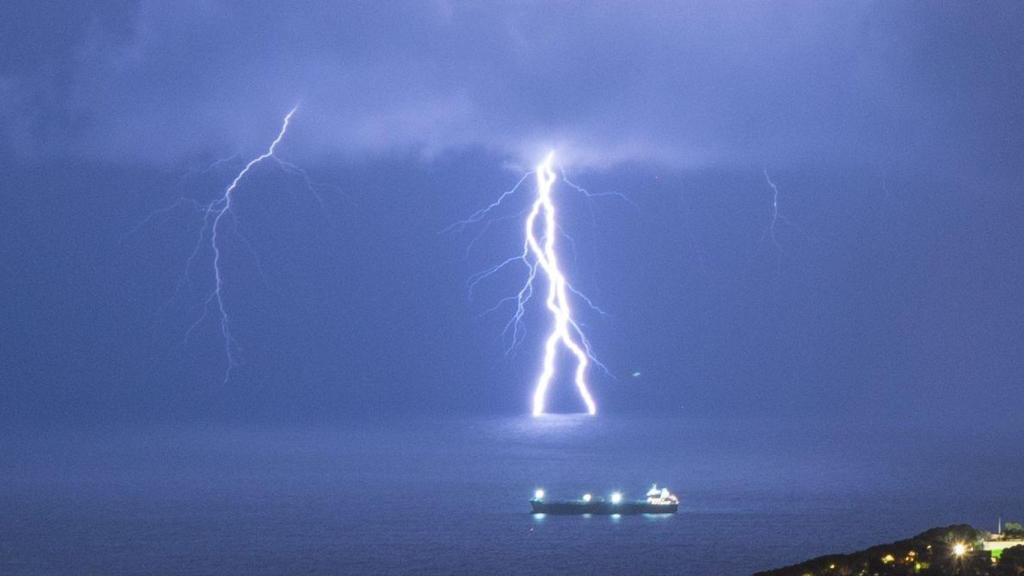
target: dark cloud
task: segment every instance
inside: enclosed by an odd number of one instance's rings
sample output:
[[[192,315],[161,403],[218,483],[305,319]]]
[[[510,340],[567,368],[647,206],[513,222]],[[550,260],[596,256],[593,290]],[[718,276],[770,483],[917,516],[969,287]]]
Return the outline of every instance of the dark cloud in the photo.
[[[144,2],[110,9],[82,9],[67,20],[55,46],[38,45],[43,34],[5,41],[20,45],[23,66],[3,70],[0,85],[9,139],[20,149],[163,162],[201,153],[218,155],[258,147],[289,107],[301,100],[302,112],[293,145],[310,154],[373,154],[396,151],[431,156],[454,149],[480,146],[516,159],[529,159],[553,145],[579,163],[605,165],[621,161],[650,161],[682,166],[740,163],[872,163],[890,160],[932,168],[964,160],[1009,167],[1020,159],[1021,27],[1021,4],[947,5],[900,3],[456,3],[322,3]],[[61,131],[46,127],[57,117]]]

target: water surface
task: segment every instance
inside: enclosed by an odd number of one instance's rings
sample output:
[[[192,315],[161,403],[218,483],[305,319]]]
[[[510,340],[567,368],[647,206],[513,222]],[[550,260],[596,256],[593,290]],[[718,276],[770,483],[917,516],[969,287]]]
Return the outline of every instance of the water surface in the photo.
[[[856,424],[805,425],[751,420],[716,421],[564,416],[540,418],[393,421],[304,428],[208,426],[5,435],[0,454],[0,573],[15,575],[55,574],[590,574],[594,573],[724,575],[741,574],[904,537],[936,525],[966,521],[985,528],[1000,514],[1024,516],[1024,505],[1014,483],[1024,465],[1011,434],[990,430],[925,430],[897,423],[885,430],[859,428]],[[670,517],[533,517],[527,501],[537,486],[553,497],[576,497],[585,492],[640,496],[653,481],[668,485],[682,497],[681,513]]]

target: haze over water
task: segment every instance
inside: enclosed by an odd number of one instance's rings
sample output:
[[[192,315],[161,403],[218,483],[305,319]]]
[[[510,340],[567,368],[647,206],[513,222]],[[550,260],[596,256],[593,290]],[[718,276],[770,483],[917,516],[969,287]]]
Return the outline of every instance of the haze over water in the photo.
[[[842,2],[240,2],[6,0],[0,4],[0,575],[529,574],[658,573],[729,576],[883,542],[953,521],[993,528],[998,516],[1024,521],[1019,423],[1024,379],[1024,4],[1018,0]],[[576,319],[605,367],[587,373],[598,417],[527,418],[550,319],[538,285],[515,347],[506,328],[528,269],[516,263],[468,289],[474,276],[520,253],[533,187],[502,196],[553,148],[572,183],[556,182],[558,258],[570,283],[601,310],[571,296]],[[637,497],[656,481],[681,495],[681,513],[670,518],[533,518],[527,500],[539,486],[554,498],[621,491]],[[547,409],[556,412],[580,410],[569,363],[561,357]],[[298,104],[271,160],[251,166],[220,210],[230,184],[267,149]],[[491,220],[452,227],[502,197]]]
[[[854,549],[910,535],[936,525],[966,521],[982,527],[993,527],[998,515],[1024,514],[1012,471],[1024,469],[1024,458],[1012,433],[993,429],[965,437],[955,429],[927,430],[911,424],[880,430],[844,423],[810,426],[789,422],[555,416],[546,418],[385,421],[321,427],[198,426],[141,428],[126,432],[11,434],[0,452],[0,571],[4,574],[438,574],[565,574],[620,573],[718,575],[745,574],[824,553]],[[670,517],[533,517],[527,503],[534,489],[542,486],[552,498],[574,498],[587,491],[602,495],[617,489],[638,498],[653,481],[670,487],[682,497],[680,513]]]

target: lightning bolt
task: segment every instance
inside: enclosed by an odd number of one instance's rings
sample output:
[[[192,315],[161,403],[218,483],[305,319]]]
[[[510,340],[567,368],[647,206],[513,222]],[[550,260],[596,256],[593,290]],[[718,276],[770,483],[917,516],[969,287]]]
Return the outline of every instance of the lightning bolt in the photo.
[[[764,168],[763,173],[766,181],[772,190],[772,197],[769,226],[766,233],[770,238],[773,244],[779,252],[782,252],[781,247],[776,237],[776,230],[777,224],[780,218],[779,207],[779,190],[777,186],[771,178],[766,168]]]
[[[799,232],[800,228],[785,216],[780,210],[780,190],[769,174],[767,168],[763,168],[763,173],[766,183],[770,187],[772,192],[769,216],[769,222],[760,240],[762,243],[768,238],[775,249],[777,273],[781,273],[782,261],[786,253],[777,237],[777,233],[780,222],[793,229]]]
[[[212,290],[204,301],[203,314],[186,330],[186,340],[197,327],[206,319],[211,308],[215,308],[219,321],[220,332],[223,339],[226,364],[224,379],[225,384],[230,378],[233,369],[237,365],[234,353],[236,345],[232,335],[230,318],[224,292],[225,280],[222,268],[222,237],[225,232],[224,228],[228,220],[234,220],[233,201],[241,183],[250,173],[253,168],[269,159],[273,159],[286,172],[301,175],[322,207],[322,202],[305,173],[297,167],[275,156],[277,148],[287,133],[291,120],[298,108],[297,105],[287,113],[276,136],[266,151],[252,159],[237,173],[219,197],[206,204],[193,203],[203,216],[203,225],[200,231],[198,241],[187,261],[183,282],[189,281],[189,271],[206,244],[213,253],[212,265],[214,285]],[[244,236],[239,236],[248,246],[248,242]],[[256,268],[260,268],[258,257]]]
[[[555,372],[556,353],[560,344],[569,350],[576,359],[574,382],[591,416],[596,414],[596,405],[588,389],[586,378],[589,359],[585,337],[573,318],[568,296],[569,284],[559,266],[555,243],[557,232],[556,210],[550,194],[557,177],[552,167],[554,155],[553,151],[536,170],[538,192],[537,197],[527,218],[525,228],[526,244],[536,263],[544,270],[548,280],[548,291],[546,306],[552,317],[552,325],[544,349],[543,369],[537,383],[533,397],[533,416],[539,416],[544,413],[546,393]],[[535,229],[538,218],[543,215],[542,235],[539,240]]]
[[[574,383],[589,415],[596,415],[597,407],[587,384],[587,372],[591,363],[605,369],[592,353],[590,345],[573,314],[570,293],[576,296],[592,308],[601,312],[590,300],[571,285],[561,267],[556,242],[563,235],[558,225],[556,205],[552,194],[558,175],[554,168],[554,152],[550,152],[534,171],[523,176],[512,189],[505,192],[495,201],[454,226],[460,228],[480,222],[510,196],[516,193],[532,174],[536,180],[536,196],[526,214],[522,252],[472,277],[470,283],[471,294],[478,283],[513,263],[522,263],[527,269],[527,279],[517,293],[500,301],[490,312],[509,302],[514,302],[515,310],[502,333],[513,332],[509,352],[523,339],[524,333],[522,321],[528,302],[534,297],[536,280],[540,274],[547,282],[545,306],[550,316],[551,324],[545,341],[543,361],[532,398],[532,415],[537,416],[544,415],[548,390],[556,373],[556,363],[559,350],[565,348],[575,360]],[[591,197],[589,193],[562,177],[569,186]]]

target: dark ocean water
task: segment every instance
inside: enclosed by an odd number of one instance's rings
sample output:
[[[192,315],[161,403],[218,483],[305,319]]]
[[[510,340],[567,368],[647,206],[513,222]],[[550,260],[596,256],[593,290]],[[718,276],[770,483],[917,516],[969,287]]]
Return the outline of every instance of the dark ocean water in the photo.
[[[204,426],[80,432],[6,433],[0,451],[0,575],[138,574],[227,575],[298,574],[741,574],[904,537],[933,526],[957,522],[993,526],[998,515],[1024,518],[1024,500],[1019,482],[1024,460],[1016,434],[974,426],[924,430],[905,423],[879,430],[838,423],[816,426],[760,421],[710,421],[567,417],[432,422],[426,419],[310,428]],[[553,496],[575,497],[587,490],[601,495],[616,489],[637,497],[654,481],[670,486],[682,499],[681,513],[671,517],[532,517],[527,502],[536,486]]]

